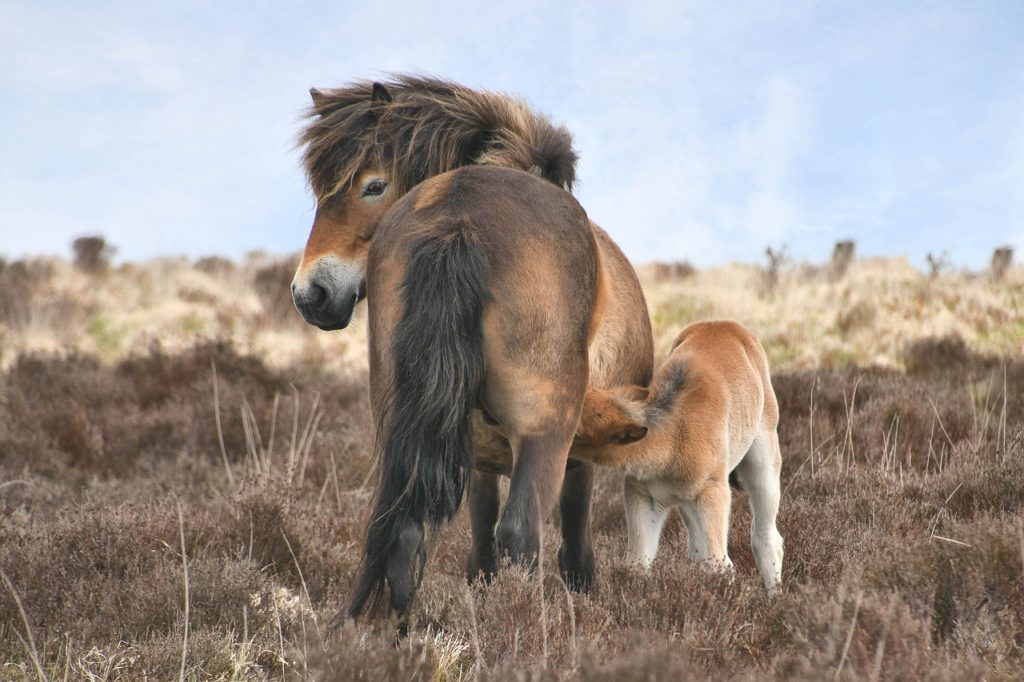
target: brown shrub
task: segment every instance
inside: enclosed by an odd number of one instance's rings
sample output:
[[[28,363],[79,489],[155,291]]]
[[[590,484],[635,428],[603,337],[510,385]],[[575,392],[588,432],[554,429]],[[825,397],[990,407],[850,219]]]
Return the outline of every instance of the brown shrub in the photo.
[[[929,252],[926,257],[926,261],[928,265],[928,278],[933,281],[937,279],[944,273],[950,270],[950,266],[948,253],[944,251],[940,254],[934,254]]]
[[[653,274],[654,280],[658,282],[675,281],[688,279],[694,276],[697,271],[695,267],[687,261],[676,261],[672,262],[658,262],[654,263]]]
[[[767,263],[763,271],[763,290],[765,294],[770,295],[774,292],[778,284],[782,268],[788,261],[787,247],[784,245],[776,249],[770,246],[765,249],[765,254]]]
[[[235,268],[234,262],[228,259],[217,256],[208,256],[197,259],[194,265],[195,269],[211,276],[222,276],[234,272]]]
[[[876,309],[874,305],[866,301],[860,301],[847,308],[840,310],[836,318],[836,327],[840,333],[845,338],[857,330],[870,328],[876,317]]]
[[[59,357],[22,355],[0,382],[0,391],[7,399],[0,403],[0,451],[6,452],[5,463],[12,468],[24,467],[54,476],[66,471],[78,476],[100,475],[124,477],[137,467],[187,454],[216,462],[221,459],[214,407],[213,367],[217,370],[222,432],[228,459],[244,462],[248,452],[241,406],[246,403],[267,440],[278,412],[282,422],[293,417],[296,395],[291,392],[292,383],[323,395],[320,406],[329,413],[320,422],[320,428],[353,431],[359,411],[351,409],[365,398],[358,381],[324,380],[305,370],[290,378],[267,368],[258,358],[240,355],[226,342],[206,342],[184,353],[169,354],[154,345],[147,354],[126,358],[112,368],[103,367],[95,359],[74,354]],[[275,435],[279,450],[293,435],[282,428]]]
[[[105,239],[101,235],[77,237],[73,242],[72,247],[74,255],[73,262],[76,268],[85,273],[94,274],[105,272],[109,269],[111,260],[116,252],[116,248],[106,243]]]
[[[1013,247],[1009,246],[1003,246],[994,250],[992,258],[990,271],[993,279],[997,282],[1003,280],[1012,263],[1014,251]]]
[[[16,325],[23,325],[31,316],[33,307],[42,304],[40,293],[49,283],[53,276],[52,264],[43,260],[19,260],[5,265],[0,271],[0,321]]]
[[[958,336],[935,337],[916,340],[907,345],[903,354],[904,365],[908,373],[916,375],[941,371],[947,371],[952,368],[964,368],[970,364],[973,358],[962,338]]]
[[[848,270],[854,259],[855,253],[855,242],[851,240],[843,240],[835,243],[829,266],[829,274],[831,281],[836,282],[844,278]]]
[[[266,265],[257,268],[253,277],[253,285],[263,304],[264,312],[267,318],[275,323],[296,322],[301,321],[294,308],[291,291],[291,282],[294,276],[296,267],[294,259],[281,259]]]

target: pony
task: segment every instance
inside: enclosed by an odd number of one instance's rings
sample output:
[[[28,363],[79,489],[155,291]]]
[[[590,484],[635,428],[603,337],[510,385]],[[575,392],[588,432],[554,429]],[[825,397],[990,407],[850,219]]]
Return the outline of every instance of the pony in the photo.
[[[731,498],[730,483],[747,492],[752,515],[751,544],[758,569],[769,593],[780,589],[784,542],[775,524],[780,500],[781,455],[777,433],[779,408],[771,382],[767,356],[753,333],[731,320],[692,323],[677,335],[667,359],[648,389],[634,386],[606,390],[592,387],[587,392],[573,456],[626,472],[626,488],[637,491],[626,499],[627,561],[648,568],[656,557],[663,524],[671,508],[677,507],[687,528],[689,558],[718,569],[733,570],[727,547]]]
[[[311,91],[312,105],[300,140],[306,172],[317,203],[311,232],[291,286],[295,305],[306,321],[327,331],[347,327],[357,302],[367,298],[370,310],[371,400],[381,465],[375,502],[364,545],[362,571],[350,607],[335,620],[361,615],[367,605],[377,605],[385,582],[391,587],[391,610],[403,613],[412,597],[408,566],[422,561],[420,516],[434,525],[449,519],[468,497],[473,544],[466,565],[467,579],[492,576],[503,552],[529,566],[537,559],[539,523],[558,496],[561,522],[560,574],[570,589],[588,590],[595,570],[589,521],[594,465],[567,458],[561,432],[527,435],[519,431],[542,413],[572,422],[583,400],[577,386],[647,385],[653,373],[653,341],[644,295],[632,266],[606,232],[589,220],[571,197],[577,159],[569,132],[514,98],[428,77],[398,75],[385,82],[359,82],[342,88]],[[500,397],[501,377],[466,382],[456,398],[446,394],[444,416],[430,409],[413,419],[402,399],[409,382],[424,381],[431,390],[452,389],[455,376],[470,376],[482,350],[473,344],[450,346],[446,335],[476,333],[479,314],[487,353],[499,344],[520,352],[514,355],[529,365],[552,338],[540,328],[572,319],[576,333],[586,321],[585,361],[581,367],[577,337],[564,350],[573,359],[538,368],[530,386],[518,386],[523,377],[505,377],[531,405]],[[517,274],[508,273],[489,245],[503,236],[478,227],[455,230],[435,256],[435,265],[390,252],[425,231],[416,204],[421,212],[432,206],[443,224],[492,225],[515,237]],[[434,319],[421,318],[417,354],[396,357],[387,352],[409,328],[401,322],[416,311],[407,301],[420,289],[432,288],[436,306],[471,306],[457,315],[448,308],[433,308]],[[506,208],[501,216],[458,219],[467,186],[478,203],[490,196]],[[500,313],[505,285],[533,301],[514,326]],[[557,212],[545,217],[503,200],[503,183],[525,183],[524,174],[533,180],[514,196]],[[589,241],[571,253],[551,253],[550,238],[569,230],[584,229]],[[390,444],[400,426],[420,453],[402,458]],[[512,477],[509,499],[502,511],[498,481],[500,474]],[[385,286],[372,286],[389,272],[406,272],[409,278]],[[421,441],[433,427],[455,440]],[[555,281],[574,291],[574,295],[537,288]],[[430,380],[408,373],[417,365],[434,368]],[[513,216],[534,227],[529,237],[509,219]],[[409,527],[396,521],[395,514],[411,514]],[[478,175],[494,184],[485,192],[475,179]],[[452,281],[433,279],[438,272],[448,272]],[[462,259],[470,259],[479,267],[466,269]],[[395,500],[396,480],[406,481]],[[374,263],[387,264],[375,276]],[[534,340],[524,330],[539,330]]]

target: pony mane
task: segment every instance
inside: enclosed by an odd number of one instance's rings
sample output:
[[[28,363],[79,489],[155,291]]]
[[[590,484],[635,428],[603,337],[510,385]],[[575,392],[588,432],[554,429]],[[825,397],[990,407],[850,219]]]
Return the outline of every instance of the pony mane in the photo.
[[[306,114],[307,122],[298,142],[304,148],[303,163],[311,186],[319,201],[347,190],[358,171],[374,166],[391,171],[392,180],[403,193],[428,178],[466,165],[487,164],[529,171],[571,192],[577,158],[569,131],[529,108],[523,100],[495,92],[480,91],[433,77],[398,74],[383,82],[391,99],[375,98],[373,81],[360,81],[338,89],[312,90],[313,104]]]

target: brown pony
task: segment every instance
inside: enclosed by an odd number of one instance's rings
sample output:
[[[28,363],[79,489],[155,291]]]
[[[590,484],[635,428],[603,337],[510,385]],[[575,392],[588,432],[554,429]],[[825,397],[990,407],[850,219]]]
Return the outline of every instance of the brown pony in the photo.
[[[303,137],[305,165],[318,203],[312,231],[292,286],[296,306],[307,321],[327,330],[347,327],[355,304],[366,295],[370,299],[371,395],[382,468],[376,503],[367,534],[362,573],[348,613],[355,617],[381,596],[385,579],[391,587],[391,609],[403,613],[411,599],[424,522],[441,523],[457,512],[468,480],[473,546],[467,565],[468,576],[491,575],[502,552],[531,565],[539,548],[539,524],[561,489],[562,544],[558,559],[563,577],[571,588],[587,589],[595,568],[588,524],[594,467],[566,459],[586,386],[646,385],[652,374],[653,346],[644,297],[633,269],[619,249],[564,190],[571,189],[576,158],[569,133],[511,98],[432,79],[400,76],[388,83],[360,83],[337,90],[312,90],[313,106]],[[512,489],[499,523],[499,473],[512,476]]]

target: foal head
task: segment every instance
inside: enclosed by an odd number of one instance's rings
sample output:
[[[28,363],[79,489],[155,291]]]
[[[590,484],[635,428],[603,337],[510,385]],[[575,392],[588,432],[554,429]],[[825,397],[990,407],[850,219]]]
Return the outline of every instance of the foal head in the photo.
[[[599,447],[611,444],[618,444],[622,445],[638,441],[646,436],[648,429],[646,423],[645,402],[648,396],[648,390],[637,386],[622,387],[613,389],[604,389],[590,386],[585,395],[582,413],[575,440],[579,444]]]
[[[491,164],[531,171],[569,190],[573,183],[576,157],[568,131],[551,123],[518,100],[495,93],[477,91],[443,80],[400,75],[386,84],[363,82],[339,89],[310,91],[313,102],[299,143],[304,147],[304,165],[317,202],[312,230],[291,288],[295,305],[306,321],[328,331],[348,326],[355,304],[365,296],[365,273],[370,241],[384,213],[403,195],[425,179],[470,164]]]

